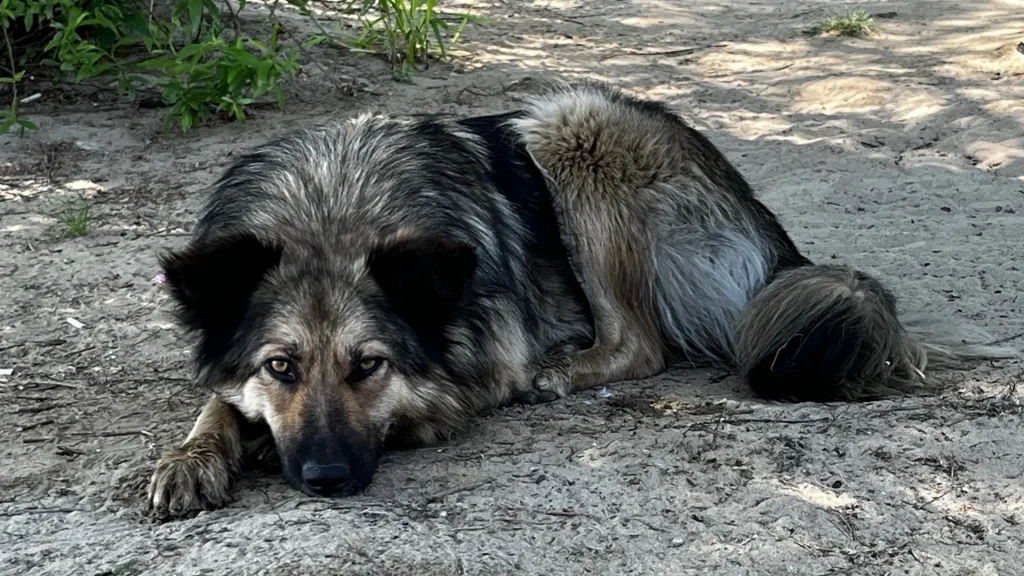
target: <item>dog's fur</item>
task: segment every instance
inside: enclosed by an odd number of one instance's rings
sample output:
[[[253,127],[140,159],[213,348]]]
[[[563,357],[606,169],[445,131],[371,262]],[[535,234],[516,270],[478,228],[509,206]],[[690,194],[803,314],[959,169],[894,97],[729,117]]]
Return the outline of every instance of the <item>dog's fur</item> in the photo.
[[[150,485],[150,504],[162,514],[178,515],[227,501],[230,478],[239,470],[248,423],[265,423],[280,454],[284,474],[293,486],[310,493],[352,494],[369,483],[386,442],[426,444],[442,439],[484,410],[513,402],[543,402],[606,383],[654,376],[676,359],[738,368],[756,393],[767,399],[826,401],[869,398],[886,389],[904,390],[922,384],[929,352],[951,360],[999,353],[985,348],[946,348],[923,343],[899,321],[894,296],[871,276],[845,267],[814,265],[798,251],[774,215],[755,197],[746,181],[711,143],[663,106],[593,84],[555,88],[519,112],[463,119],[369,116],[285,136],[238,159],[218,182],[189,246],[162,259],[165,273],[185,326],[197,334],[198,382],[214,393],[183,446],[161,459]]]

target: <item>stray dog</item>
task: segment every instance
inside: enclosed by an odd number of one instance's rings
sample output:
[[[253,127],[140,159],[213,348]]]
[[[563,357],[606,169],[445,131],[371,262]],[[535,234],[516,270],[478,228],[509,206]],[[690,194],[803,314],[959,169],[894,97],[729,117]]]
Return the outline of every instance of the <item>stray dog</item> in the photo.
[[[947,347],[925,341],[900,321],[894,296],[873,277],[848,267],[814,264],[801,254],[772,212],[756,198],[747,182],[711,143],[661,104],[632,97],[595,83],[554,88],[520,111],[471,118],[362,116],[345,122],[296,132],[243,155],[218,180],[189,246],[162,257],[162,266],[183,325],[196,335],[197,381],[213,393],[184,444],[161,459],[151,480],[148,503],[157,515],[176,516],[226,503],[252,423],[265,424],[289,484],[308,494],[348,495],[369,485],[383,448],[391,443],[426,445],[444,438],[484,410],[516,402],[538,404],[607,383],[651,377],[679,359],[735,368],[762,398],[803,401],[856,400],[922,385],[929,357],[955,361],[1000,353],[983,347]]]

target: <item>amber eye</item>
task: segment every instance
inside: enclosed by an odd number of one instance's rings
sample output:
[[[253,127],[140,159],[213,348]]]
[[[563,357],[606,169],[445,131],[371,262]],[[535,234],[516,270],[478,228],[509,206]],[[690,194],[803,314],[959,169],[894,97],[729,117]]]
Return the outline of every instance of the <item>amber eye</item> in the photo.
[[[384,361],[382,358],[364,358],[357,362],[355,368],[350,376],[350,381],[357,382],[366,379],[374,373],[380,368]]]
[[[296,380],[296,374],[292,362],[283,358],[272,358],[266,362],[265,367],[273,377],[283,382],[292,383]]]

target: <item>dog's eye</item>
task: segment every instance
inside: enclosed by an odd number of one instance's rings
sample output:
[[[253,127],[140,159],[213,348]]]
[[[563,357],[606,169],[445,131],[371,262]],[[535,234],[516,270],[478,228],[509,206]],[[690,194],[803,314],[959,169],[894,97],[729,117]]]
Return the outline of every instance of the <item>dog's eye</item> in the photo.
[[[357,363],[350,377],[350,381],[358,381],[366,379],[380,368],[384,361],[382,358],[364,358]]]
[[[283,382],[290,383],[295,381],[296,377],[293,365],[289,360],[281,358],[274,358],[267,361],[265,366],[272,376]]]

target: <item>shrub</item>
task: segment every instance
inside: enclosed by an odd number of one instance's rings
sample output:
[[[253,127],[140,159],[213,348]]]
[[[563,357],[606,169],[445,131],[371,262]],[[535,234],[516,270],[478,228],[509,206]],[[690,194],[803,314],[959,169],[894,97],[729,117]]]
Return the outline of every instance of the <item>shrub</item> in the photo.
[[[432,55],[447,56],[447,46],[457,41],[468,22],[475,20],[467,14],[461,15],[455,28],[436,13],[437,0],[349,0],[357,9],[360,32],[351,38],[329,33],[320,23],[307,0],[285,0],[314,20],[323,33],[287,49],[279,43],[279,26],[273,22],[268,38],[259,40],[243,33],[236,17],[246,6],[245,0],[239,0],[236,10],[229,0],[223,0],[228,20],[214,0],[174,0],[170,6],[157,6],[137,0],[0,0],[0,21],[4,53],[0,60],[0,87],[10,91],[10,103],[0,114],[0,134],[16,126],[21,130],[38,128],[19,114],[19,87],[29,69],[39,69],[52,76],[80,81],[99,77],[116,77],[119,92],[133,98],[139,88],[157,88],[167,108],[165,130],[176,124],[184,132],[215,115],[244,121],[247,108],[262,96],[273,95],[279,107],[285,104],[280,82],[298,73],[300,51],[327,39],[359,51],[387,54],[400,77],[408,74]]]

